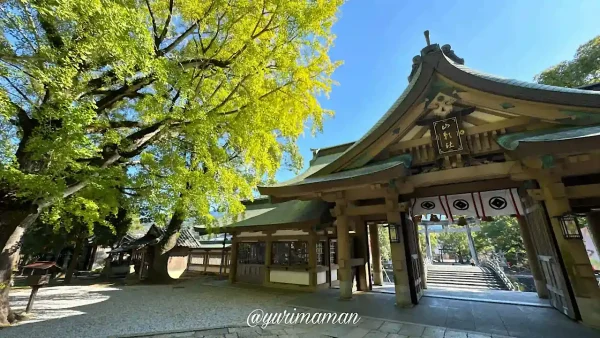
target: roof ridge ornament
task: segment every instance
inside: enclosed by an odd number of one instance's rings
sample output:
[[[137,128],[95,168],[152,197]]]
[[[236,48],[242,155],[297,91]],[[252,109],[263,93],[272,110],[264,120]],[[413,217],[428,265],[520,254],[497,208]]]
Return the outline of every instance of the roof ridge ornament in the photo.
[[[442,52],[449,58],[454,62],[461,65],[464,65],[464,59],[457,56],[453,50],[452,49],[450,44],[446,44],[441,47]]]
[[[450,44],[445,44],[440,48],[438,44],[431,44],[430,34],[429,30],[425,30],[424,35],[427,46],[422,49],[419,55],[414,56],[412,60],[412,67],[410,75],[408,77],[408,81],[411,82],[419,67],[429,53],[430,54],[436,53],[440,51],[448,58],[457,64],[464,65],[464,59],[457,56],[453,50]]]

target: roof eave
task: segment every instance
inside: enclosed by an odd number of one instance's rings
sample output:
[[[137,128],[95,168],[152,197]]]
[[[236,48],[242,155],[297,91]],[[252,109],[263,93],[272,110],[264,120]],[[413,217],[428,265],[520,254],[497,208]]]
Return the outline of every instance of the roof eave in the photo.
[[[261,193],[276,197],[295,197],[297,198],[315,193],[345,189],[383,182],[387,182],[392,179],[405,176],[409,172],[402,162],[396,165],[380,171],[359,176],[345,178],[329,181],[325,181],[303,184],[297,184],[285,186],[269,187],[257,187]]]
[[[516,148],[513,150],[507,150],[507,152],[517,158],[523,158],[533,156],[537,156],[576,153],[583,153],[596,150],[599,143],[600,145],[600,135],[598,136],[594,136],[561,140],[532,142],[528,141],[520,141]]]
[[[418,71],[418,75],[410,90],[400,102],[396,101],[390,114],[386,113],[376,124],[379,125],[362,138],[354,143],[354,145],[349,148],[338,158],[313,175],[315,176],[324,175],[339,171],[357,159],[362,153],[376,142],[383,135],[387,133],[393,133],[393,129],[397,128],[397,123],[408,110],[415,105],[424,94],[435,74],[435,66],[439,60],[443,58],[441,53],[433,53],[425,55]]]
[[[551,91],[537,88],[531,88],[495,81],[469,73],[461,69],[451,62],[446,57],[442,57],[439,62],[436,68],[437,72],[443,76],[461,85],[479,90],[480,91],[521,100],[560,105],[569,106],[591,108],[600,108],[600,95],[595,95],[582,93],[570,92]]]

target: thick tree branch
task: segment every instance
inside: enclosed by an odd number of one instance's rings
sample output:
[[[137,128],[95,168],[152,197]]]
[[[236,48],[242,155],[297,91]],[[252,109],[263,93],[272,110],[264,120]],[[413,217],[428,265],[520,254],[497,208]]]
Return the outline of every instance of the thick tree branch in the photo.
[[[278,87],[277,87],[270,91],[264,94],[259,97],[259,100],[263,99],[281,90],[292,83],[294,82],[290,81],[289,81],[284,84]],[[237,108],[223,113],[218,114],[220,115],[231,115],[239,112],[246,108],[249,105],[244,105],[242,106]]]
[[[57,49],[61,49],[64,47],[64,43],[60,34],[56,27],[44,16],[38,13],[38,19],[43,30],[44,30],[46,37],[52,46]]]
[[[155,46],[155,50],[159,51],[160,47],[160,43],[157,26],[153,11],[152,12],[151,6],[149,2],[149,0],[145,0],[149,14],[151,18],[151,20],[153,31],[154,40]]]
[[[118,89],[107,92],[103,98],[96,102],[97,109],[95,110],[99,113],[106,109],[113,107],[116,103],[123,99],[127,97],[135,97],[143,95],[136,92],[141,89],[155,81],[155,79],[149,76],[134,80],[131,84],[127,84],[123,86]]]
[[[191,68],[206,69],[212,66],[220,68],[227,68],[231,63],[230,61],[226,61],[215,59],[199,58],[187,60],[180,62],[180,63],[183,68]]]
[[[162,56],[170,52],[174,49],[184,40],[191,34],[193,33],[194,29],[196,29],[197,25],[197,23],[192,24],[187,30],[174,40],[173,42],[163,49],[159,50],[157,53],[158,56]]]
[[[169,13],[162,31],[159,37],[159,40],[162,44],[162,42],[166,36],[170,22],[172,18],[173,8],[174,4],[174,0],[170,0],[169,3]]]
[[[219,35],[221,28],[221,21],[225,15],[226,12],[224,11],[222,15],[220,15],[217,21],[217,29],[214,36],[211,39],[208,45],[204,48],[203,46],[202,51],[204,53],[205,53],[209,50]]]
[[[109,120],[108,125],[92,125],[87,128],[88,133],[89,132],[101,132],[105,131],[109,129],[130,128],[134,128],[142,126],[141,125],[139,121],[135,121],[125,120],[123,121],[110,121]]]
[[[170,120],[163,120],[131,134],[126,139],[132,143],[123,150],[119,152],[119,155],[126,158],[131,158],[137,156],[151,144],[152,144],[155,139],[159,137],[160,134],[170,122]]]
[[[1,75],[2,79],[3,77],[11,87],[27,102],[34,107],[35,107],[35,104],[28,98],[26,94],[21,91],[19,87],[14,84],[7,76]]]
[[[238,83],[228,95],[221,103],[210,110],[207,114],[209,115],[224,106],[233,96],[239,89],[243,83],[250,75],[246,75],[243,79],[238,82]]]

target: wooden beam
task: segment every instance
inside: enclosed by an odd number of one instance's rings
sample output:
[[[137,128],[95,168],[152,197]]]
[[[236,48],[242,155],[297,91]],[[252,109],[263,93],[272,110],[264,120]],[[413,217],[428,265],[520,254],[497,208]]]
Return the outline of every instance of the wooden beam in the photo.
[[[493,123],[489,123],[469,128],[465,128],[467,135],[478,134],[496,130],[499,130],[519,126],[524,126],[535,120],[530,117],[518,117],[516,118],[508,119],[501,121]]]
[[[413,140],[415,139],[419,139],[423,137],[423,135],[427,133],[428,130],[429,132],[429,128],[425,127],[422,127],[415,135],[413,138]]]
[[[352,205],[347,208],[347,215],[352,216],[360,216],[374,214],[378,214],[385,213],[386,211],[386,207],[383,203],[379,205],[372,205],[360,206]]]
[[[386,214],[371,214],[373,215],[368,215],[362,216],[362,220],[366,221],[377,222],[381,222],[385,223],[387,221],[387,217]]]
[[[512,161],[507,162],[493,163],[476,166],[450,169],[416,175],[407,177],[406,181],[412,184],[412,186],[416,188],[455,183],[459,183],[493,179],[504,178],[509,178],[511,171],[516,162]]]
[[[507,112],[502,111],[485,107],[480,107],[482,106],[478,107],[477,106],[477,111],[479,111],[483,113],[488,114],[507,119],[512,119],[520,116],[513,113],[507,111]]]
[[[590,184],[588,185],[582,185],[565,187],[566,193],[569,199],[576,199],[585,198],[600,197],[600,184]]]
[[[417,198],[434,196],[459,194],[484,191],[517,188],[521,185],[521,182],[517,182],[510,179],[502,178],[504,179],[495,179],[471,182],[453,184],[439,185],[430,187],[418,188],[412,194],[402,195],[403,199]]]
[[[408,149],[417,147],[425,145],[429,145],[433,143],[432,142],[431,137],[425,137],[427,138],[422,138],[405,141],[400,142],[390,145],[389,148],[390,151],[395,151],[403,149]]]
[[[462,116],[462,120],[468,123],[470,123],[476,126],[487,124],[491,123],[489,122],[476,117],[469,115],[465,115],[467,116]]]

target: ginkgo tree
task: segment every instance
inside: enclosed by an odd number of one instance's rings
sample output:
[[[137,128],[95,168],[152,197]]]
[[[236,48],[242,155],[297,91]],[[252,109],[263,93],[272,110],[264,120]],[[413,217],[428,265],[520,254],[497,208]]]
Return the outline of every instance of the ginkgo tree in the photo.
[[[264,0],[260,1],[188,0],[5,0],[0,3],[0,259],[0,325],[7,325],[10,312],[8,300],[11,261],[18,249],[23,230],[48,208],[61,204],[64,199],[83,198],[82,211],[98,209],[94,196],[114,193],[117,186],[126,193],[143,195],[149,205],[161,206],[179,218],[207,214],[210,205],[219,204],[230,214],[242,210],[238,199],[250,197],[253,186],[263,179],[272,179],[283,158],[289,155],[295,158],[295,140],[310,125],[312,131],[320,130],[323,118],[331,113],[320,106],[318,96],[329,91],[332,84],[331,75],[338,63],[330,60],[328,53],[334,38],[331,28],[342,0]]]

